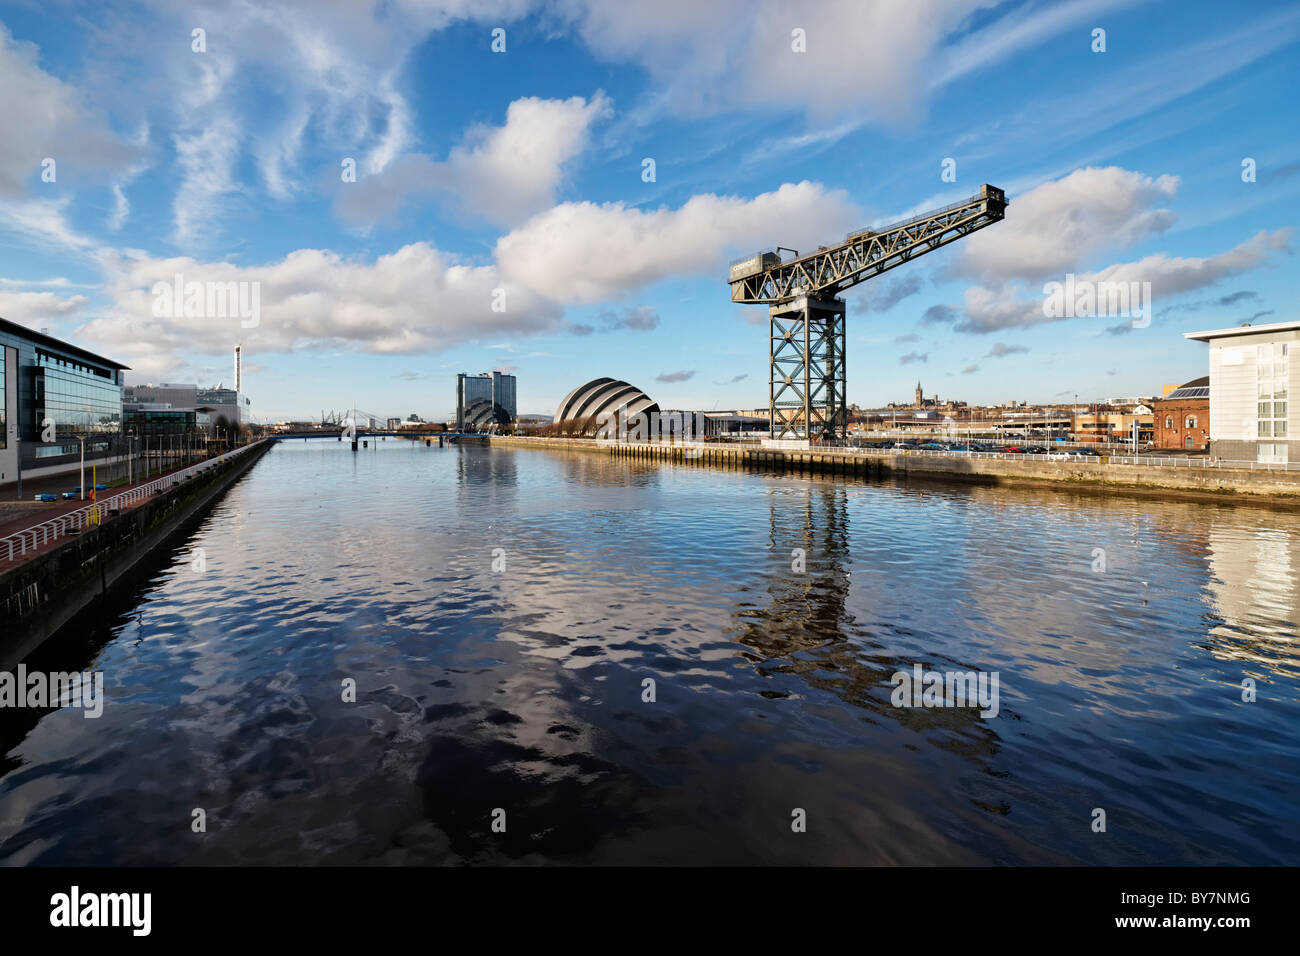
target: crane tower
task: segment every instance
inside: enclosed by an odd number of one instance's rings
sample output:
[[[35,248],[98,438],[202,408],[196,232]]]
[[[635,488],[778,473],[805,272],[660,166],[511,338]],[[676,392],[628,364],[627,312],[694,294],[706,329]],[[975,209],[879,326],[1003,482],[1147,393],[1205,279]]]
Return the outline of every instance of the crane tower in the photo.
[[[770,320],[769,387],[770,437],[774,439],[843,438],[847,424],[845,393],[845,303],[840,294],[855,285],[1003,219],[1007,203],[1004,190],[985,184],[978,194],[966,200],[889,226],[855,232],[838,244],[801,257],[795,250],[783,261],[780,247],[733,263],[729,277],[732,302],[769,305]]]

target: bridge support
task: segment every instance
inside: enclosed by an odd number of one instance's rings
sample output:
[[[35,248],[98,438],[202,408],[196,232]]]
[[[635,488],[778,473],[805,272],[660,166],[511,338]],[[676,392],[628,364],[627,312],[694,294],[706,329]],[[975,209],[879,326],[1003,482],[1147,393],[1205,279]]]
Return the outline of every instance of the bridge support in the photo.
[[[845,302],[838,298],[802,297],[770,306],[770,438],[793,440],[842,438],[847,430],[845,346]]]

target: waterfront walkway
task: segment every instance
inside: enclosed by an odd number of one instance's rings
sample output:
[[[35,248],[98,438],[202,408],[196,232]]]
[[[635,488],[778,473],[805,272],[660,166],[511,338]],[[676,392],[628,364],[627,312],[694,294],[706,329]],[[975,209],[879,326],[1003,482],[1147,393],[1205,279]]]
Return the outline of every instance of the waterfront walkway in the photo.
[[[75,472],[22,482],[25,500],[0,500],[0,573],[57,548],[68,540],[64,534],[44,540],[27,537],[24,548],[10,559],[9,548],[4,542],[6,538],[86,508],[96,503],[89,500],[65,500],[60,497],[57,502],[38,502],[31,498],[38,493],[60,494],[77,486],[78,476]],[[105,504],[110,499],[145,487],[164,478],[179,474],[213,459],[196,459],[162,471],[156,471],[134,482],[115,485],[98,492],[97,503]],[[112,507],[117,511],[130,510],[149,498],[143,495],[132,500],[115,503]],[[0,494],[13,494],[17,488],[13,482],[0,489]],[[101,520],[104,524],[114,519],[105,508]],[[91,481],[88,467],[86,481]]]

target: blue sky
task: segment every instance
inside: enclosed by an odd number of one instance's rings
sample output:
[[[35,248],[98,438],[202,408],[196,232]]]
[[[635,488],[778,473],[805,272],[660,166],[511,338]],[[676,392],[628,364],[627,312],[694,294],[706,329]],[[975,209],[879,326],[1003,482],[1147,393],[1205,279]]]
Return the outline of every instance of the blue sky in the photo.
[[[668,408],[754,408],[767,402],[766,307],[732,305],[724,276],[730,259],[777,244],[808,251],[848,232],[967,197],[988,181],[1009,191],[1008,220],[857,287],[848,296],[848,400],[867,407],[910,398],[919,378],[927,393],[984,403],[1141,395],[1205,373],[1204,345],[1183,341],[1182,331],[1295,319],[1294,227],[1300,207],[1300,128],[1293,109],[1300,80],[1300,9],[1291,3],[1096,2],[665,0],[650,5],[578,0],[75,4],[45,1],[0,4],[0,315],[78,342],[133,366],[128,381],[230,381],[230,349],[243,342],[246,389],[258,418],[305,417],[330,408],[443,418],[454,409],[454,373],[510,368],[518,377],[520,411],[549,413],[569,389],[600,374],[631,380]],[[1154,319],[1145,329],[1111,316],[1046,320],[1042,286],[1070,274],[1151,282]],[[158,312],[157,282],[258,283],[257,326],[230,316]],[[955,161],[956,182],[942,179],[945,158]],[[505,52],[491,50],[496,29],[504,30]]]

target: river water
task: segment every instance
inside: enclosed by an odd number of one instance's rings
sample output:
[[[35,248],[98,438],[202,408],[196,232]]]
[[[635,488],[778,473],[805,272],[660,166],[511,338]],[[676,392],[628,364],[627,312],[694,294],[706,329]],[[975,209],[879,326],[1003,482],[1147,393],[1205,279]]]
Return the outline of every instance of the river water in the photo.
[[[1290,511],[961,486],[854,482],[628,462],[588,453],[416,445],[391,439],[355,454],[335,440],[286,441],[272,451],[109,613],[71,627],[26,662],[29,669],[102,671],[107,702],[98,720],[78,710],[0,710],[0,860],[7,864],[703,863],[722,864],[1300,864],[1299,515]],[[997,716],[969,707],[895,707],[892,674],[914,668],[998,676]]]

